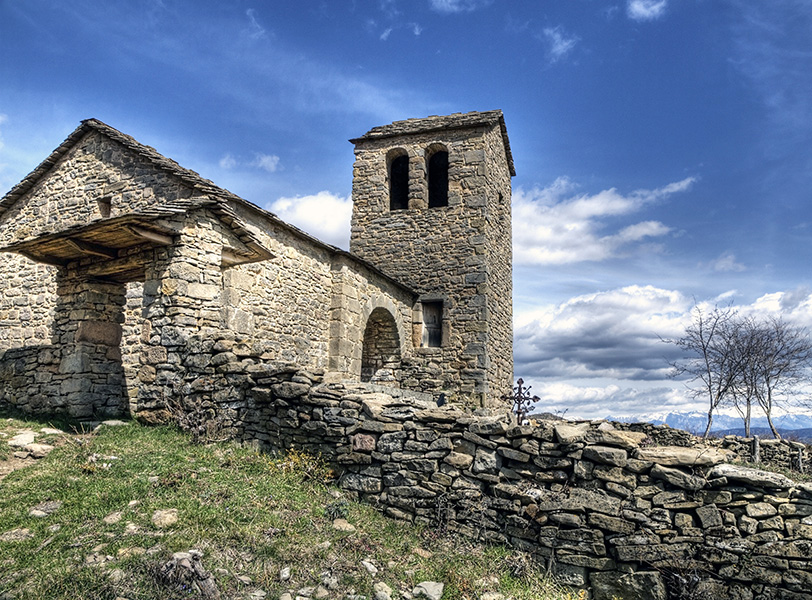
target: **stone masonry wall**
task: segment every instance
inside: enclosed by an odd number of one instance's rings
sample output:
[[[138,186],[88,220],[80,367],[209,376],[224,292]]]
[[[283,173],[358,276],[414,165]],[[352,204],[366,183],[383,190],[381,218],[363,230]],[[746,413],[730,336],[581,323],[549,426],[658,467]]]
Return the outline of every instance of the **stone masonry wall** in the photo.
[[[501,131],[494,127],[485,135],[485,151],[487,170],[486,184],[488,203],[486,246],[488,277],[487,282],[477,290],[487,295],[487,345],[495,349],[512,349],[513,340],[512,285],[512,231],[511,208],[511,178],[506,159]],[[507,391],[512,388],[513,376],[513,353],[497,350],[489,353],[487,373],[490,390],[497,395],[503,390]]]
[[[64,230],[70,227],[115,217],[128,212],[147,211],[155,205],[158,199],[164,203],[191,196],[191,190],[177,178],[160,170],[144,158],[96,131],[92,131],[83,137],[22,200],[17,202],[0,215],[0,246]],[[110,202],[110,214],[105,216],[98,202],[103,199]]]
[[[543,422],[517,428],[509,415],[480,415],[448,406],[438,408],[429,396],[348,382],[325,382],[323,372],[262,360],[236,339],[211,341],[212,368],[198,374],[188,373],[184,385],[184,409],[198,415],[217,415],[216,422],[236,438],[269,450],[296,448],[325,455],[335,466],[342,489],[376,505],[390,516],[521,549],[572,585],[589,589],[592,599],[610,600],[612,596],[666,600],[668,587],[691,586],[718,597],[742,600],[812,600],[812,484],[796,483],[780,474],[729,463],[732,451],[706,446],[658,446],[644,433],[620,429],[607,422]]]
[[[0,354],[5,349],[37,345],[49,344],[51,340],[53,320],[53,312],[56,302],[55,267],[39,264],[19,255],[5,254],[0,261]]]
[[[440,365],[443,388],[453,396],[476,405],[497,404],[499,395],[509,387],[512,374],[512,334],[505,333],[511,324],[510,209],[510,179],[499,125],[491,124],[466,128],[398,135],[379,139],[373,137],[356,140],[353,192],[354,204],[350,250],[396,279],[412,287],[421,294],[421,301],[443,301],[443,342],[441,348],[418,348],[417,353]],[[426,157],[430,148],[442,147],[448,151],[448,206],[427,208]],[[409,155],[409,209],[390,211],[387,159],[394,148]],[[502,150],[495,149],[496,139]]]

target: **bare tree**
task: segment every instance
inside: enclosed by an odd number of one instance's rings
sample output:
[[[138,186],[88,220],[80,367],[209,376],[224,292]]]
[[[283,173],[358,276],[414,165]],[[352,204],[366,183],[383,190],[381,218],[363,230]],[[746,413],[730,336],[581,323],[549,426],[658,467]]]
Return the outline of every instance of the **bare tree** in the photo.
[[[787,402],[793,394],[802,384],[810,379],[809,369],[812,364],[812,346],[807,329],[789,325],[780,318],[772,317],[762,322],[755,323],[751,350],[753,357],[754,369],[752,386],[754,397],[766,416],[769,426],[775,438],[781,438],[772,420],[773,409],[780,402]]]
[[[705,397],[708,404],[708,419],[704,437],[708,436],[712,423],[714,411],[725,405],[733,405],[744,420],[745,436],[750,437],[753,405],[762,408],[774,437],[780,436],[772,420],[773,409],[779,404],[788,402],[801,384],[809,381],[812,364],[812,344],[807,329],[793,326],[776,317],[763,319],[741,316],[733,309],[716,307],[708,313],[697,306],[694,310],[694,317],[682,338],[663,340],[683,350],[685,356],[672,364],[674,376],[684,376],[693,384],[692,392],[695,397]]]
[[[757,387],[760,380],[760,368],[761,326],[751,317],[739,317],[736,329],[735,351],[737,355],[736,362],[738,369],[731,390],[732,404],[743,420],[745,437],[750,437],[751,429],[752,407],[756,403]]]
[[[701,307],[695,306],[693,313],[693,321],[686,329],[684,337],[662,340],[676,346],[684,352],[685,357],[671,364],[674,377],[686,377],[697,385],[691,390],[694,397],[705,397],[708,405],[707,422],[704,437],[709,435],[714,413],[723,403],[732,402],[733,390],[740,370],[739,365],[740,355],[737,349],[740,319],[733,309],[716,307],[710,312],[703,311]]]

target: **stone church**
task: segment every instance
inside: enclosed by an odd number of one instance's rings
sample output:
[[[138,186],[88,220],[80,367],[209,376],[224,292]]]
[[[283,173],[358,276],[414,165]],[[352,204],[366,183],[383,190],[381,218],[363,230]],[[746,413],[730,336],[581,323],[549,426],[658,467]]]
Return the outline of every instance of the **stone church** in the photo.
[[[512,378],[511,177],[516,174],[501,110],[405,120],[374,128],[351,142],[355,145],[350,252],[328,245],[96,119],[86,120],[0,203],[0,405],[32,414],[55,414],[78,418],[107,417],[137,411],[149,397],[183,394],[184,371],[216,368],[216,346],[227,342],[229,352],[289,363],[323,373],[326,379],[359,381],[430,394],[470,406],[495,406],[510,389]]]

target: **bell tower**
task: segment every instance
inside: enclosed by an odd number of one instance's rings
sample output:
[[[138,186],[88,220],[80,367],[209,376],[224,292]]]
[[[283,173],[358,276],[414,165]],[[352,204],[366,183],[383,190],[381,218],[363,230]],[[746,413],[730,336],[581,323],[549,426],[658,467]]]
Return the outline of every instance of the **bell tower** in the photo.
[[[416,355],[426,359],[430,368],[457,399],[474,406],[499,406],[501,396],[511,391],[513,371],[512,312],[511,179],[515,172],[503,115],[499,110],[404,120],[372,129],[361,137],[351,140],[355,147],[351,252],[421,294],[414,312],[413,340]]]

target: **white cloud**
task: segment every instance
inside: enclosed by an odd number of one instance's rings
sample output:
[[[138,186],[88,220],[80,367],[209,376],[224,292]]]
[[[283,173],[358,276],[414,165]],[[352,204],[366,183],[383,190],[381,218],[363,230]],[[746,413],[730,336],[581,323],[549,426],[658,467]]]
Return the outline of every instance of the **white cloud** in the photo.
[[[650,412],[653,406],[684,410],[691,408],[692,400],[683,383],[669,378],[670,362],[680,357],[679,349],[660,340],[679,338],[692,319],[693,300],[680,292],[651,286],[629,286],[621,288],[576,296],[559,304],[542,306],[516,315],[514,330],[515,373],[534,386],[533,392],[557,409],[572,407],[573,411],[586,416],[603,416],[609,411],[618,414]],[[794,289],[765,294],[749,303],[731,304],[736,292],[731,291],[698,303],[706,313],[716,305],[729,306],[741,314],[758,317],[779,316],[795,326],[810,328],[812,324],[812,291],[804,286]]]
[[[664,15],[667,5],[667,0],[629,0],[627,6],[627,13],[628,17],[636,21],[649,21],[658,19]]]
[[[258,154],[255,159],[251,164],[270,173],[276,172],[279,168],[280,157],[276,155]]]
[[[712,265],[714,271],[721,272],[741,272],[746,270],[746,267],[742,264],[737,262],[734,254],[730,252],[723,254],[714,261]]]
[[[224,155],[219,161],[219,166],[223,169],[228,170],[232,169],[237,166],[237,162],[235,158],[229,154]]]
[[[235,157],[229,153],[223,156],[218,163],[220,167],[225,170],[231,170],[241,166],[246,167],[251,167],[261,169],[270,173],[276,173],[280,168],[280,157],[276,155],[257,153],[253,161],[249,162],[245,162]]]
[[[350,196],[344,197],[338,196],[327,191],[322,191],[314,195],[280,198],[271,204],[268,208],[284,220],[300,228],[321,240],[344,249],[348,248],[352,202]]]
[[[564,31],[561,25],[554,28],[545,28],[543,31],[544,38],[548,45],[548,52],[551,62],[556,62],[564,57],[572,51],[579,40],[577,36],[568,36]]]
[[[549,305],[517,316],[514,336],[516,371],[537,377],[574,378],[604,378],[638,380],[666,379],[669,370],[668,363],[663,357],[674,350],[660,342],[660,337],[677,337],[684,329],[693,302],[679,292],[648,286],[635,286],[577,296],[557,305]]]
[[[389,27],[382,32],[379,39],[383,41],[387,41],[389,37],[392,32],[393,28]]]
[[[536,404],[535,412],[549,412],[563,415],[567,418],[603,418],[610,416],[638,415],[642,413],[693,410],[699,407],[685,389],[659,386],[642,388],[631,382],[618,382],[603,386],[587,386],[564,382],[534,384],[531,393],[538,396],[540,401]]]
[[[411,27],[413,35],[418,36],[422,33],[423,29],[422,28],[419,24],[415,23],[410,23],[409,26]]]
[[[614,257],[634,244],[667,234],[672,229],[657,221],[648,220],[626,226],[616,232],[603,235],[599,233],[605,226],[603,221],[632,214],[653,203],[675,193],[688,190],[696,179],[688,178],[654,190],[639,190],[624,196],[614,188],[591,195],[570,196],[575,186],[568,178],[559,178],[549,187],[527,191],[519,187],[513,195],[514,249],[514,263],[519,264],[558,265],[586,261],[602,261]]]
[[[492,0],[429,0],[429,4],[432,9],[440,13],[449,14],[474,11],[490,4]]]

